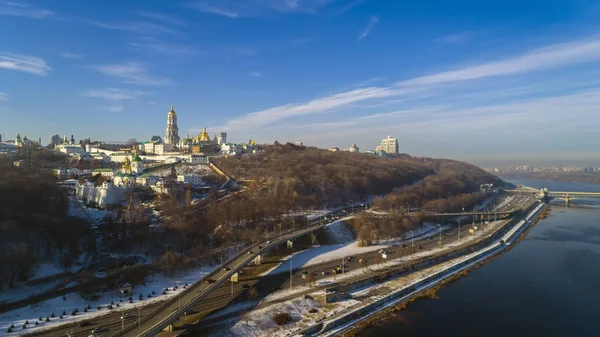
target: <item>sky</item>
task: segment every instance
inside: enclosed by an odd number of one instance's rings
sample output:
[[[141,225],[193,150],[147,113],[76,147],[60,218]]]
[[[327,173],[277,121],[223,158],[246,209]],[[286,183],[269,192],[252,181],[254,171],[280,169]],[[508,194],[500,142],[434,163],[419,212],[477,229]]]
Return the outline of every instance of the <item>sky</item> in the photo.
[[[600,1],[590,0],[476,0],[271,0],[75,1],[71,0],[37,1],[0,0],[0,133],[10,140],[20,133],[48,144],[50,135],[59,134],[105,141],[148,140],[153,135],[164,136],[167,114],[171,103],[177,112],[180,135],[199,133],[204,126],[211,135],[227,131],[229,141],[246,142],[253,138],[262,143],[302,141],[305,145],[346,148],[355,143],[362,150],[374,149],[388,134],[398,139],[401,152],[417,156],[453,158],[488,166],[495,163],[576,162],[600,164]]]

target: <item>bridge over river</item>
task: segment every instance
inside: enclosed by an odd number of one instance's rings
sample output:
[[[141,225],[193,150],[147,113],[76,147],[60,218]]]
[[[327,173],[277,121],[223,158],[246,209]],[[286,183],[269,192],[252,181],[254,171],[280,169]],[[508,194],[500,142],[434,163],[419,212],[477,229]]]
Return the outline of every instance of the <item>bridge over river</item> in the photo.
[[[511,190],[504,190],[509,193],[522,194],[534,194],[539,198],[548,200],[556,198],[564,200],[567,205],[570,200],[574,199],[589,198],[600,198],[600,192],[585,192],[563,191],[551,191],[546,188],[543,188],[539,190],[526,186],[521,186],[520,188]]]

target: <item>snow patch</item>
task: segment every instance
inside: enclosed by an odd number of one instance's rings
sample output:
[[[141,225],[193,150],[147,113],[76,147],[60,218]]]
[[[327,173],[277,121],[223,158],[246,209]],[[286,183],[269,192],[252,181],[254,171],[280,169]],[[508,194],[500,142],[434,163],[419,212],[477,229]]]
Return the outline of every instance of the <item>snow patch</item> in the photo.
[[[351,241],[355,240],[354,234],[347,226],[344,221],[351,219],[353,217],[347,217],[336,221],[325,226],[327,230],[326,234],[332,243],[337,244],[345,243]]]

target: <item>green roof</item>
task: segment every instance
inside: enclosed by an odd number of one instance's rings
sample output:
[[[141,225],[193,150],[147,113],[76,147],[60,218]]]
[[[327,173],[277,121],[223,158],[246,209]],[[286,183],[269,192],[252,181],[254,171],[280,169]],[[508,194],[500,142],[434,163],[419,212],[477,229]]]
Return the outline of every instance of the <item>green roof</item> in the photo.
[[[133,156],[132,158],[132,162],[139,162],[143,160],[138,156]]]
[[[98,169],[94,169],[93,172],[113,172],[113,170],[109,168],[102,168]]]
[[[146,173],[143,174],[137,177],[140,178],[145,178],[152,177],[153,175]]]

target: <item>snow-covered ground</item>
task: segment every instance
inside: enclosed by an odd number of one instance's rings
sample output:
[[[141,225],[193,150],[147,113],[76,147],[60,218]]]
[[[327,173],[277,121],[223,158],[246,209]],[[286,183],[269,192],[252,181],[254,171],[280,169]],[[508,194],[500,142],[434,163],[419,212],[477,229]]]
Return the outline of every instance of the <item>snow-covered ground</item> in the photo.
[[[71,216],[82,218],[91,221],[93,225],[96,225],[107,216],[113,215],[113,212],[108,210],[103,210],[91,208],[88,208],[77,201],[71,200],[69,209],[68,214]]]
[[[98,294],[99,298],[95,301],[84,299],[77,293],[66,294],[66,299],[58,297],[47,300],[28,307],[18,309],[3,313],[0,317],[0,336],[17,336],[27,332],[35,331],[41,329],[51,328],[61,325],[106,314],[111,311],[105,307],[112,302],[121,304],[119,309],[113,306],[113,310],[122,310],[124,304],[126,311],[136,308],[140,305],[145,305],[157,301],[161,301],[178,294],[184,284],[191,285],[216,268],[216,265],[191,270],[186,273],[181,273],[174,277],[168,277],[161,275],[150,276],[145,285],[135,286],[132,291],[133,303],[129,303],[127,298],[121,303],[118,290]],[[10,335],[6,332],[12,323],[16,328]],[[50,319],[50,322],[45,322],[46,317],[50,317],[53,312],[56,317]],[[87,304],[92,308],[87,313],[83,312]],[[30,324],[23,331],[22,326],[28,320]],[[75,316],[70,315],[76,308],[80,312]],[[174,292],[172,287],[176,286],[179,281],[180,288]],[[61,319],[59,317],[63,311],[68,314]],[[162,294],[166,287],[170,289],[165,295]],[[138,296],[142,294],[144,299],[140,301]],[[105,308],[97,310],[98,305]],[[33,324],[38,321],[38,327]],[[41,316],[43,321],[38,320]],[[148,295],[153,296],[148,299]],[[151,295],[154,290],[155,294]]]
[[[345,243],[350,241],[354,241],[355,237],[353,233],[347,226],[344,222],[352,219],[352,216],[349,216],[336,221],[325,226],[327,231],[326,233],[330,241],[337,244]]]
[[[292,331],[296,331],[316,323],[316,319],[323,316],[331,316],[336,312],[359,304],[362,302],[352,299],[346,300],[332,304],[325,304],[310,298],[298,298],[275,305],[252,311],[241,316],[241,317],[228,320],[220,324],[224,329],[216,332],[211,332],[211,336],[286,336]],[[273,321],[273,316],[278,313],[289,313],[292,318],[292,322],[283,326],[276,325]]]

